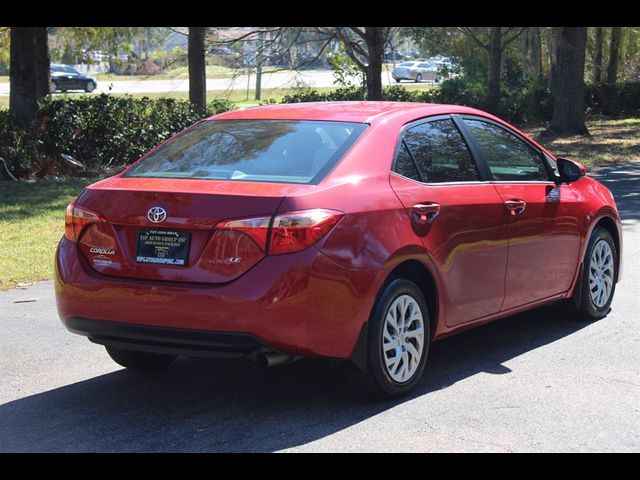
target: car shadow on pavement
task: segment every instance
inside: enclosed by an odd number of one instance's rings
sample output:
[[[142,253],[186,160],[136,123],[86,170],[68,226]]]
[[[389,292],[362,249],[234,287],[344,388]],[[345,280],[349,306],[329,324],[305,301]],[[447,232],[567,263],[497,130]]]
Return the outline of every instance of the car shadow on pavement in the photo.
[[[0,405],[0,450],[7,452],[38,451],[169,452],[268,452],[299,446],[338,432],[412,399],[428,395],[479,373],[511,374],[504,362],[572,334],[590,324],[568,319],[555,308],[542,308],[484,326],[433,344],[425,376],[410,396],[395,401],[374,401],[364,398],[349,385],[342,366],[323,360],[303,360],[287,366],[266,369],[245,361],[180,359],[166,371],[143,374],[121,370]]]

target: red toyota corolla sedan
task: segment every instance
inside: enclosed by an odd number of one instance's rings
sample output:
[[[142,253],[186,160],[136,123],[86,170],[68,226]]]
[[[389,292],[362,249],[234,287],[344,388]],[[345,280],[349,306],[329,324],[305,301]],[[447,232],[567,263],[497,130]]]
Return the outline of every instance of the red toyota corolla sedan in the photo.
[[[432,340],[529,309],[563,299],[585,321],[607,315],[619,276],[621,245],[620,219],[611,192],[589,176],[578,162],[557,158],[515,128],[485,112],[461,106],[378,102],[340,102],[265,106],[224,113],[198,123],[171,138],[119,174],[89,186],[67,209],[65,233],[58,246],[55,283],[59,315],[68,329],[104,346],[115,361],[131,369],[150,370],[166,367],[178,356],[246,357],[267,365],[285,364],[299,357],[327,357],[346,360],[357,385],[386,398],[406,393],[421,379]]]

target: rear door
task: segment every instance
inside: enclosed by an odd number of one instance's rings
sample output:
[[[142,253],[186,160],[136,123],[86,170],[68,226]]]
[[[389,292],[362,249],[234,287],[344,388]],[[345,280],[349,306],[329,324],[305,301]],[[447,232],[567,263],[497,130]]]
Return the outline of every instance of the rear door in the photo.
[[[402,131],[390,183],[404,206],[417,238],[426,248],[436,265],[444,287],[445,316],[447,325],[457,325],[499,312],[504,298],[504,284],[507,260],[508,241],[503,202],[493,185],[483,179],[459,130],[449,115],[419,121],[409,125]]]
[[[505,300],[502,310],[506,310],[566,292],[572,284],[578,264],[580,247],[579,200],[569,184],[559,185],[554,182],[552,166],[541,151],[516,132],[500,124],[481,117],[463,116],[462,121],[483,162],[487,165],[493,180],[493,184],[502,199],[507,217],[509,236],[509,256],[505,289]]]

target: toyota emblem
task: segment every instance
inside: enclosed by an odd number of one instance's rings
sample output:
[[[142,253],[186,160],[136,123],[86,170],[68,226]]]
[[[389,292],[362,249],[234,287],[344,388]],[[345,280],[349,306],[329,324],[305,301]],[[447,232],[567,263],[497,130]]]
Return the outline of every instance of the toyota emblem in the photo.
[[[166,220],[167,216],[167,213],[165,209],[160,207],[153,207],[148,210],[147,215],[148,220],[153,223],[160,223]]]

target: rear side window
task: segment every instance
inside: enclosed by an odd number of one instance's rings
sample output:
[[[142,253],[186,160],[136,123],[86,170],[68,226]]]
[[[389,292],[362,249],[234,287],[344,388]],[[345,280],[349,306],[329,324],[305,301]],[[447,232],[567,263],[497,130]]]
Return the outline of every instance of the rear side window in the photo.
[[[124,175],[130,177],[186,178],[277,182],[306,184],[320,182],[366,129],[367,124],[340,122],[277,120],[220,120],[200,122],[167,142],[154,152],[146,156]]]
[[[420,177],[412,159],[408,151],[404,142],[402,142],[395,161],[394,172],[416,181],[420,181]]]
[[[421,124],[407,130],[403,136],[409,151],[420,171],[424,182],[429,183],[456,182],[465,181],[478,181],[479,177],[474,161],[462,136],[451,119],[442,119]]]
[[[549,174],[543,160],[542,154],[534,149],[528,144],[513,134],[498,126],[481,120],[463,119],[478,145],[483,158],[488,165],[495,180],[500,181],[549,181]]]

